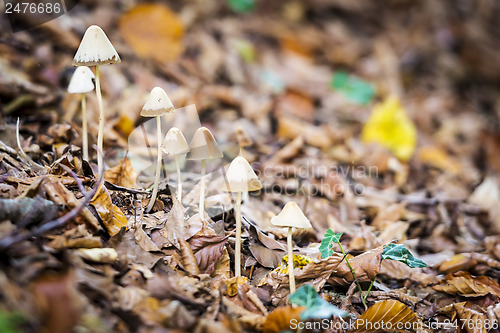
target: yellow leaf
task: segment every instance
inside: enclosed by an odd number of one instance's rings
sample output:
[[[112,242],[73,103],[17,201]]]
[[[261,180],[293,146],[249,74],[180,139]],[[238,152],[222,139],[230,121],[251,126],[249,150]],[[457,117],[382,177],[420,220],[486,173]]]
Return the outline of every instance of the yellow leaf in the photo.
[[[405,161],[410,159],[415,149],[417,136],[416,127],[407,115],[405,110],[397,97],[388,97],[381,103],[375,105],[369,119],[365,124],[362,130],[361,137],[362,141],[367,143],[374,142],[388,149],[398,158]]]
[[[176,60],[181,54],[184,48],[182,41],[184,33],[184,26],[182,22],[175,13],[170,10],[167,6],[159,4],[140,4],[121,16],[119,23],[119,29],[122,36],[139,57],[156,60],[160,62],[167,62]]]
[[[122,228],[127,226],[127,218],[123,213],[116,205],[112,204],[111,198],[107,190],[104,186],[101,186],[99,190],[90,202],[90,203],[96,210],[98,214],[106,228],[108,232],[111,236],[116,235]]]
[[[351,332],[362,332],[366,333],[377,332],[407,332],[411,330],[405,328],[413,328],[413,323],[417,322],[418,318],[414,312],[408,307],[402,303],[396,300],[386,300],[376,303],[372,306],[358,318],[355,324],[355,329]]]
[[[130,188],[135,188],[137,175],[128,157],[121,158],[120,164],[110,169],[106,170],[104,176],[107,181],[113,184]]]

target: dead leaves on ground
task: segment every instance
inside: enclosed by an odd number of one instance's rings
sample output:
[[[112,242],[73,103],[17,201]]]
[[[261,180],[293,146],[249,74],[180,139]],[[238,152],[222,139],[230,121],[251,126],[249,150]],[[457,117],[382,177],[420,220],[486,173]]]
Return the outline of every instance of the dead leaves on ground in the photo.
[[[110,235],[116,235],[121,229],[127,227],[127,219],[123,212],[115,205],[112,202],[111,198],[107,189],[102,185],[92,200],[89,202],[96,210],[98,214]]]
[[[466,297],[473,297],[484,296],[488,294],[498,297],[500,297],[500,286],[497,282],[490,278],[485,276],[481,276],[475,277],[466,272],[458,272],[453,274],[449,273],[441,284],[433,286],[433,290],[445,292],[449,294],[460,295]]]
[[[396,300],[385,300],[374,304],[358,318],[355,324],[355,329],[352,333],[366,332],[367,333],[384,331],[387,332],[404,332],[412,331],[412,324],[418,321],[418,317],[412,310],[402,303]]]

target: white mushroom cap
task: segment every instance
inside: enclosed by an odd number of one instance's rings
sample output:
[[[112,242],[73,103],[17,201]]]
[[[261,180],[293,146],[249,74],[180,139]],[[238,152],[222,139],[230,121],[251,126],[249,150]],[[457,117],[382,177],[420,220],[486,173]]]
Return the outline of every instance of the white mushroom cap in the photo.
[[[295,202],[292,201],[287,203],[279,214],[271,219],[271,223],[276,226],[286,227],[305,228],[312,228],[310,222],[304,214],[300,208]]]
[[[191,150],[187,158],[191,160],[209,160],[213,159],[222,158],[223,155],[219,148],[212,134],[209,129],[205,127],[200,127],[195,133],[190,143]]]
[[[96,77],[93,72],[89,68],[85,66],[81,66],[76,68],[71,79],[67,89],[68,93],[74,94],[77,93],[86,93],[94,90],[94,84],[92,80]]]
[[[147,99],[145,104],[142,109],[140,115],[144,117],[154,117],[162,115],[166,113],[170,113],[175,111],[175,109],[167,94],[162,88],[158,87],[154,87],[151,91]]]
[[[120,57],[104,32],[98,25],[91,25],[86,31],[73,60],[73,65],[78,66],[93,66],[107,64],[120,63],[121,61]]]
[[[164,153],[174,155],[188,152],[190,149],[188,144],[184,136],[180,130],[176,127],[172,127],[165,136],[162,149]]]
[[[251,166],[245,158],[238,156],[231,163],[227,171],[226,175],[229,187],[229,189],[226,184],[223,190],[229,192],[238,192],[255,191],[261,189],[262,185],[254,171]]]

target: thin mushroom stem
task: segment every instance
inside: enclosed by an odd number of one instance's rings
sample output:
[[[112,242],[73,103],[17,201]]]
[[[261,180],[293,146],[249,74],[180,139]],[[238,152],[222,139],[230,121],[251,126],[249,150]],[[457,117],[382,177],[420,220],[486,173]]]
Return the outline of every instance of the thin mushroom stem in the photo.
[[[292,236],[292,227],[289,227],[288,232],[287,238],[288,254],[288,268],[289,276],[290,294],[294,293],[296,290],[294,271],[293,261],[293,257]]]
[[[84,92],[81,97],[82,117],[82,141],[83,159],[87,161],[89,160],[88,153],[88,138],[87,125],[86,104],[86,95]]]
[[[162,160],[161,143],[162,138],[161,131],[161,120],[160,116],[156,116],[157,122],[157,127],[158,147],[157,164],[156,169],[155,180],[154,182],[152,195],[146,211],[149,212],[153,207],[156,199],[160,177],[161,166]]]
[[[177,181],[178,185],[177,190],[177,198],[180,203],[182,199],[182,182],[180,168],[177,154],[175,154],[174,157],[177,173]]]
[[[237,192],[236,207],[236,233],[235,256],[235,276],[237,277],[241,276],[241,210],[242,192]]]
[[[205,180],[206,164],[206,160],[202,160],[201,178],[200,183],[200,191],[199,210],[199,215],[202,221],[204,221],[204,209],[205,189]]]
[[[96,94],[98,102],[99,110],[99,119],[98,142],[98,170],[99,176],[103,172],[104,168],[103,163],[103,152],[104,154],[103,145],[104,123],[104,111],[101,91],[100,82],[99,65],[95,65],[95,73],[96,81],[95,79],[96,89]]]

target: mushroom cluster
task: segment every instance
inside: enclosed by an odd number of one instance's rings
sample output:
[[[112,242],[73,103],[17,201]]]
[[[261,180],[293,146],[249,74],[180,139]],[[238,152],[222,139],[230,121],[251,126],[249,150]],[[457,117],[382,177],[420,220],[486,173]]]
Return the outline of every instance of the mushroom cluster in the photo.
[[[175,112],[175,108],[164,90],[159,87],[153,87],[140,113],[142,117],[156,117],[157,151],[157,159],[154,182],[146,212],[152,212],[157,197],[162,167],[162,154],[173,155],[177,176],[177,185],[176,196],[178,201],[182,203],[182,177],[179,157],[185,155],[187,160],[201,161],[201,168],[199,186],[199,202],[198,213],[202,223],[206,224],[205,211],[205,178],[208,161],[222,158],[223,154],[210,130],[205,127],[198,128],[191,139],[189,144],[180,129],[176,127],[171,127],[163,138],[161,124],[163,115]],[[85,160],[89,160],[88,147],[86,112],[86,94],[95,89],[99,108],[98,155],[98,174],[104,173],[103,156],[103,146],[104,124],[105,117],[100,85],[99,66],[105,64],[115,64],[121,61],[118,54],[104,32],[100,27],[93,25],[87,29],[73,60],[73,65],[79,66],[75,71],[67,89],[70,94],[81,94],[82,120],[82,153]],[[236,224],[235,255],[235,265],[234,270],[236,279],[241,276],[241,247],[242,223],[241,208],[242,202],[247,200],[248,192],[261,190],[262,185],[252,167],[244,156],[244,148],[251,146],[253,142],[242,127],[238,127],[235,132],[240,150],[240,154],[230,163],[226,173],[226,183],[222,190],[231,193],[236,193],[235,216]],[[287,237],[290,292],[295,292],[295,282],[293,266],[293,250],[292,237],[294,228],[311,228],[311,224],[295,202],[288,202],[280,213],[271,219],[271,223],[276,226],[289,228]],[[86,66],[94,66],[95,74]]]

